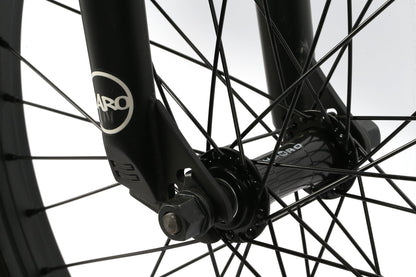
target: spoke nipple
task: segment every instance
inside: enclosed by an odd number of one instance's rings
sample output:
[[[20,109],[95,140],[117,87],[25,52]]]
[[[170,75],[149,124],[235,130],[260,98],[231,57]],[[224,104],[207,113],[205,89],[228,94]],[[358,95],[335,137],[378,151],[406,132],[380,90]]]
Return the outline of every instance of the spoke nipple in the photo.
[[[0,37],[0,47],[2,47],[8,49],[10,48],[10,46],[8,42],[7,41],[2,38],[4,37]]]
[[[175,235],[179,233],[181,230],[181,225],[180,220],[177,215],[171,212],[167,212],[162,218],[162,221],[163,227],[166,232],[171,235]]]

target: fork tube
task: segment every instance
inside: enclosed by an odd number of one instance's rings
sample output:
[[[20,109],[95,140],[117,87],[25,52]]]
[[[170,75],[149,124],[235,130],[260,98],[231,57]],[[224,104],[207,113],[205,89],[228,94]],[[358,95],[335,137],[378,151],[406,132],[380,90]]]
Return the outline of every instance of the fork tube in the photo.
[[[313,38],[310,2],[309,0],[299,0],[281,1],[267,0],[269,8],[270,18],[286,41],[301,67],[303,67],[307,57]],[[284,90],[298,78],[299,74],[293,65],[282,45],[277,37],[271,31],[273,38],[276,42],[277,57],[274,57],[274,53],[269,33],[269,27],[264,16],[264,11],[257,10],[260,34],[264,60],[268,88],[270,95],[276,98],[281,95]],[[275,108],[272,113],[274,122],[277,128],[280,128],[283,121],[286,110]],[[307,103],[312,103],[307,94],[302,93],[297,105],[298,109],[303,110]],[[284,100],[284,104],[290,103],[291,95]],[[281,72],[279,72],[275,61],[279,64]]]
[[[181,182],[181,176],[186,168],[192,168],[192,177],[200,190],[207,194],[213,205],[206,209],[214,210],[217,218],[221,220],[232,217],[232,206],[225,191],[219,186],[187,142],[163,106],[155,97],[154,83],[144,0],[80,0],[81,10],[88,49],[97,104],[105,148],[114,177],[122,184],[130,188],[130,194],[155,211],[159,212],[160,206],[175,195],[174,184]]]
[[[157,210],[157,200],[166,199],[167,188],[152,189],[142,181],[149,183],[157,183],[158,174],[157,167],[159,156],[151,146],[152,138],[152,126],[151,109],[154,109],[155,98],[151,59],[144,1],[140,0],[80,0],[81,10],[97,104],[103,135],[104,144],[113,174],[118,181],[131,189],[139,190],[134,195],[140,195],[141,201]],[[147,162],[137,162],[137,156],[143,161]]]

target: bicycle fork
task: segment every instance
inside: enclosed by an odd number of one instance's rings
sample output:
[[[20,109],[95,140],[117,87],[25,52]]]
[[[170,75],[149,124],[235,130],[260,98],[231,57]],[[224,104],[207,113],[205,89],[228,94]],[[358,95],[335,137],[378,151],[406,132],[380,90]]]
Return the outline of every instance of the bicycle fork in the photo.
[[[282,196],[302,188],[311,189],[334,178],[333,174],[298,170],[291,168],[277,167],[278,163],[328,168],[332,166],[347,167],[357,159],[355,152],[348,154],[341,150],[336,139],[338,133],[330,131],[334,127],[325,125],[316,111],[307,112],[309,119],[293,118],[291,131],[278,151],[267,182],[263,184],[261,174],[266,170],[271,157],[269,152],[252,161],[248,159],[243,164],[235,150],[224,148],[210,151],[200,156],[195,154],[164,107],[155,97],[153,66],[151,59],[144,1],[132,0],[102,0],[98,1],[80,0],[81,9],[91,68],[96,100],[105,148],[111,169],[116,180],[130,189],[131,195],[159,214],[159,221],[164,232],[173,239],[184,240],[193,237],[209,241],[215,240],[224,235],[231,240],[247,240],[258,235],[264,227],[261,222],[268,216],[268,189],[273,190],[277,195]],[[278,97],[280,92],[273,85],[276,68],[266,63],[269,88],[273,97]],[[325,98],[326,108],[332,108],[335,103],[340,112],[344,106],[332,89]],[[292,25],[307,30],[306,38],[311,39],[310,15],[299,24],[299,16],[293,16]],[[286,1],[293,4],[298,12],[310,14],[308,1]],[[269,37],[265,35],[263,18],[259,15],[263,45],[269,44]],[[277,128],[283,119],[280,110],[274,109],[273,115]],[[299,102],[298,109],[305,110],[310,108],[310,100],[305,98]],[[295,53],[298,46],[295,41],[300,39],[288,36]],[[283,9],[273,9],[273,17],[279,18]],[[263,46],[267,62],[271,49]],[[363,143],[370,148],[371,142],[367,139]],[[286,82],[294,77],[289,72]],[[183,173],[186,168],[191,168],[191,173]],[[343,125],[335,123],[340,131]]]

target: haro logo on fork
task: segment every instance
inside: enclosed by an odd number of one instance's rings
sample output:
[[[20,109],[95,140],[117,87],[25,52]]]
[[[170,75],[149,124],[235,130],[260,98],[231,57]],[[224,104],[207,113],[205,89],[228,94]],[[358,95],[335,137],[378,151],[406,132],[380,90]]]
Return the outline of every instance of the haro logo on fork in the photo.
[[[96,93],[96,101],[100,119],[102,131],[107,134],[115,134],[123,130],[129,123],[133,114],[134,107],[133,98],[130,90],[125,83],[115,76],[105,72],[98,71],[94,71],[92,75],[94,86]]]

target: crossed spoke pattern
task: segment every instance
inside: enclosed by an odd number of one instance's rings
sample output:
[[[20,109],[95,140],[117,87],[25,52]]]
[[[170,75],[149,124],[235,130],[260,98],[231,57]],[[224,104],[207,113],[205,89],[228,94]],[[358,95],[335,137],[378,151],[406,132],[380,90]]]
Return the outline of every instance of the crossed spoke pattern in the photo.
[[[268,237],[264,241],[254,240],[244,243],[232,243],[225,238],[215,245],[207,244],[205,252],[161,274],[160,269],[171,250],[197,244],[197,239],[179,243],[172,243],[169,239],[160,247],[75,262],[43,269],[43,275],[62,269],[159,252],[150,276],[170,276],[199,262],[204,259],[210,259],[213,276],[228,276],[232,264],[236,265],[235,276],[240,276],[246,271],[255,276],[263,276],[262,268],[254,265],[250,260],[250,253],[256,248],[269,249],[271,254],[275,256],[276,265],[274,271],[279,272],[281,276],[289,276],[285,256],[293,256],[303,260],[306,276],[316,276],[320,265],[349,271],[356,276],[382,276],[382,269],[380,265],[369,207],[370,204],[416,215],[416,206],[396,182],[401,181],[416,182],[416,176],[399,175],[386,172],[381,168],[381,164],[415,145],[416,139],[411,140],[376,159],[372,158],[377,154],[406,127],[416,119],[416,112],[408,116],[379,116],[369,115],[355,116],[351,114],[353,94],[353,38],[382,13],[394,0],[387,1],[371,14],[366,15],[373,1],[367,0],[354,23],[352,11],[352,0],[346,2],[347,20],[347,35],[325,55],[319,61],[314,61],[313,56],[331,6],[331,0],[325,2],[306,61],[301,67],[275,23],[271,20],[267,0],[254,0],[261,15],[265,17],[274,55],[274,62],[279,73],[283,71],[279,56],[287,55],[299,74],[298,80],[291,84],[280,83],[284,94],[273,100],[267,93],[231,75],[227,62],[226,51],[222,36],[227,17],[227,0],[222,0],[219,15],[216,14],[215,3],[211,0],[207,0],[216,38],[213,44],[213,60],[209,61],[206,57],[157,1],[149,0],[153,5],[199,58],[198,60],[160,43],[151,40],[152,45],[193,64],[203,67],[211,71],[211,79],[209,91],[208,120],[205,128],[194,114],[191,107],[187,107],[181,99],[156,71],[156,66],[153,70],[156,87],[165,106],[171,116],[175,117],[170,101],[175,102],[191,121],[200,134],[206,139],[206,150],[215,149],[221,154],[220,147],[213,137],[215,101],[219,81],[225,86],[231,112],[235,136],[228,146],[239,150],[241,161],[245,161],[245,145],[250,142],[259,141],[267,137],[274,137],[275,145],[269,162],[253,160],[254,163],[267,166],[261,182],[266,185],[272,167],[287,168],[303,171],[333,173],[340,177],[324,187],[300,199],[300,192],[294,192],[294,202],[287,204],[281,197],[269,189],[269,194],[281,208],[271,214],[265,220]],[[346,51],[347,58],[347,95],[345,115],[335,115],[338,119],[345,122],[345,130],[346,146],[351,135],[352,121],[373,120],[403,121],[400,125],[392,132],[374,149],[367,151],[355,140],[361,159],[352,169],[309,167],[275,162],[292,117],[297,115],[305,118],[309,116],[295,108],[304,86],[313,97],[314,102],[311,106],[321,112],[322,116],[329,122],[328,115],[320,99]],[[20,105],[26,105],[81,121],[90,123],[101,130],[99,124],[47,77],[6,42],[1,40],[1,46],[34,71],[79,112],[82,116],[69,113],[54,108],[12,97],[6,92],[1,92],[0,96],[3,100]],[[366,252],[339,217],[346,200],[361,202],[371,253]],[[363,178],[377,178],[389,185],[408,206],[400,205],[372,198],[366,195]],[[288,215],[298,224],[302,250],[298,251],[282,247],[279,232],[275,225]],[[367,269],[358,268],[328,243],[335,228],[339,229],[366,265]],[[331,222],[323,237],[306,222],[312,219],[305,216],[306,206],[313,203],[319,205]],[[340,196],[336,208],[332,210],[321,196],[345,182],[355,178],[359,193],[348,192]],[[22,156],[12,153],[6,153],[6,159],[10,162],[18,160],[104,160],[105,156]],[[117,183],[46,206],[27,211],[27,215],[31,216],[117,187],[121,184]],[[235,88],[235,84],[245,87],[262,99],[270,101],[268,107],[259,113],[255,111]],[[308,77],[338,52],[322,87],[318,89],[313,87]],[[267,124],[264,118],[277,106],[287,111],[281,130],[276,130]],[[255,119],[243,129],[238,117],[237,102],[243,106]],[[308,246],[308,240],[312,238],[321,245],[315,256]],[[259,124],[267,133],[247,138],[248,134]],[[81,12],[56,1],[46,0],[52,4],[76,14]],[[219,253],[227,250],[229,254],[224,265],[218,259]],[[278,53],[277,43],[285,49],[285,53]],[[291,100],[288,106],[282,101],[289,96]],[[368,172],[373,168],[378,172]],[[329,258],[323,258],[328,253]]]

